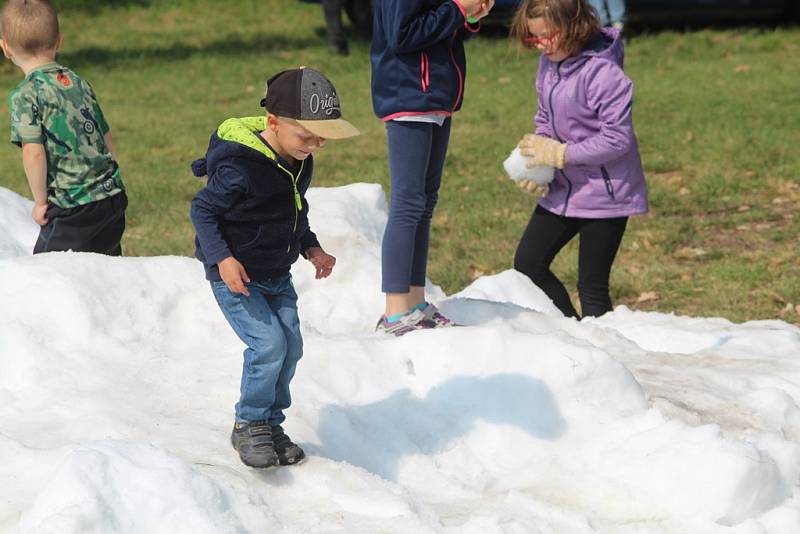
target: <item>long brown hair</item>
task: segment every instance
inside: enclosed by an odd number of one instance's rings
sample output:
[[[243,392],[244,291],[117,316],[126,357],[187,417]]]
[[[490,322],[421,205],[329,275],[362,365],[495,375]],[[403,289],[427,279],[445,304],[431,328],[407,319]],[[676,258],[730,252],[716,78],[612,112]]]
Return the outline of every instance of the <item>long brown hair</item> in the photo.
[[[513,18],[510,31],[512,37],[524,48],[531,49],[536,48],[531,40],[532,36],[528,27],[528,19],[543,18],[550,31],[559,33],[559,47],[570,56],[574,55],[581,51],[591,39],[595,37],[600,29],[600,22],[594,9],[589,6],[586,0],[523,0],[517,9]]]

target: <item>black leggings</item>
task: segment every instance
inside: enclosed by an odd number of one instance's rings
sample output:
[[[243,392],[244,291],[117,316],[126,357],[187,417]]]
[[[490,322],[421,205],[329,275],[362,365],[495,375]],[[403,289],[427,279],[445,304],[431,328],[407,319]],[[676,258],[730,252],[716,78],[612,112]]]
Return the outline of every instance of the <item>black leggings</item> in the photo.
[[[580,234],[578,289],[583,316],[599,316],[612,310],[609,292],[609,279],[611,267],[624,234],[628,218],[590,219],[558,216],[537,205],[519,244],[514,259],[514,268],[525,274],[550,297],[558,309],[566,316],[579,317],[562,282],[552,272],[549,267],[556,255],[576,234]]]

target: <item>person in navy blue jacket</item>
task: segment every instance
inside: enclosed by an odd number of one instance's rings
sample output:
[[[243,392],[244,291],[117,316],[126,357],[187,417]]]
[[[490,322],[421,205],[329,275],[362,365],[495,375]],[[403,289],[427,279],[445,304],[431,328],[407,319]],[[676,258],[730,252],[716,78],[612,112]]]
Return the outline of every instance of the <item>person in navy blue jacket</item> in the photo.
[[[373,5],[374,19],[371,53],[373,110],[386,125],[391,186],[389,216],[382,244],[382,289],[386,296],[386,308],[375,329],[398,336],[417,329],[451,326],[451,322],[431,304],[425,301],[424,290],[431,219],[437,200],[450,133],[451,116],[461,108],[466,74],[466,61],[463,40],[479,29],[479,22],[494,7],[494,0],[376,0]]]
[[[358,130],[342,119],[338,96],[329,80],[313,69],[301,68],[280,72],[268,80],[266,95],[261,104],[267,111],[267,116],[227,119],[213,134],[205,157],[192,162],[194,175],[208,177],[207,185],[197,193],[191,204],[191,218],[196,231],[196,256],[203,264],[214,295],[225,317],[235,332],[246,345],[239,400],[235,407],[236,418],[231,440],[243,463],[254,468],[294,464],[304,459],[304,453],[283,431],[284,412],[291,403],[289,385],[303,351],[297,309],[297,295],[291,282],[290,267],[301,254],[315,266],[317,279],[330,276],[336,259],[323,250],[309,225],[306,192],[311,180],[313,167],[312,153],[323,146],[327,140],[357,136]]]

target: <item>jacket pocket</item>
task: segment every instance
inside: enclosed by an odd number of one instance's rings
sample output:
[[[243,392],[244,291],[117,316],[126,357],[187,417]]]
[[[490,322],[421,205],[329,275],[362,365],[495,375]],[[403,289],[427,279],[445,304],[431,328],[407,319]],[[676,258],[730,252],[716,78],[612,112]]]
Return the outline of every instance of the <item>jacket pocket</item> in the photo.
[[[235,247],[240,250],[250,248],[258,244],[262,236],[264,225],[259,225],[254,237],[247,241]]]
[[[285,249],[287,244],[291,242],[293,235],[293,223],[273,222],[259,224],[257,238],[240,246],[241,249],[246,249],[258,247],[269,249]]]
[[[604,165],[600,167],[606,191],[610,198],[613,200],[615,199],[615,192],[614,187],[609,174]]]
[[[430,85],[430,75],[429,60],[428,53],[423,50],[420,54],[420,76],[421,88],[423,92],[428,92]]]
[[[285,266],[288,252],[291,247],[292,229],[291,225],[285,224],[277,224],[263,223],[259,225],[257,234],[255,238],[238,246],[234,246],[232,252],[239,261],[246,265],[255,265],[268,268],[277,268]]]

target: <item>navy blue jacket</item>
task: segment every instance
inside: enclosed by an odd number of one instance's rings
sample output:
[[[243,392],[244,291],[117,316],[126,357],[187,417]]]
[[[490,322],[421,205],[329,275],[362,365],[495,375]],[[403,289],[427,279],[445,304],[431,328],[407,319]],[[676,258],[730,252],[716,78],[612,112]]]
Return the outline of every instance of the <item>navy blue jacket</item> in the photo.
[[[466,73],[466,61],[463,41],[467,35],[478,30],[478,25],[473,26],[466,21],[465,13],[458,0],[375,0],[373,4],[374,20],[371,51],[373,108],[376,115],[384,121],[397,117],[428,113],[449,116],[461,107]]]
[[[196,231],[196,257],[204,264],[207,280],[221,281],[217,263],[231,255],[241,263],[252,280],[264,280],[286,275],[300,253],[319,244],[308,223],[308,205],[304,197],[312,178],[313,162],[311,155],[293,170],[258,136],[266,127],[266,116],[227,120],[212,134],[206,156],[193,162],[192,169],[196,176],[209,175],[206,187],[198,192],[191,204],[191,218]]]

